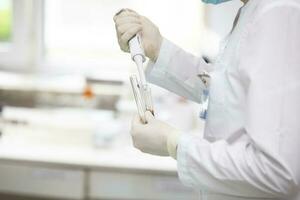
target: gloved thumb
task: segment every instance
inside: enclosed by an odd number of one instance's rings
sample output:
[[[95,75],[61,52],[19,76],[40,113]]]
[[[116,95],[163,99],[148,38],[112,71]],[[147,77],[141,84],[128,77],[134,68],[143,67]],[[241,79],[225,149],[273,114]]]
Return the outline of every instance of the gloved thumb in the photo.
[[[147,122],[150,122],[154,120],[154,116],[153,115],[150,111],[146,111],[145,116]]]
[[[131,123],[132,127],[133,127],[137,125],[141,124],[141,120],[139,116],[137,115],[135,115],[132,120],[132,125]]]

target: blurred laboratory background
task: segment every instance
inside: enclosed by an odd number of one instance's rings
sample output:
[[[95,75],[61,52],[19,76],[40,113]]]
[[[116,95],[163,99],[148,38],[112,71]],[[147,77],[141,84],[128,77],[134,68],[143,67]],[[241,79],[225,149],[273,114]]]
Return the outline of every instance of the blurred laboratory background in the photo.
[[[136,72],[136,68],[129,55],[121,51],[118,45],[112,16],[121,8],[131,8],[148,17],[158,26],[164,36],[193,54],[213,60],[218,51],[219,42],[230,31],[235,14],[241,5],[238,0],[213,8],[207,5],[202,4],[200,0],[45,0],[0,0],[0,199],[6,200],[13,199],[31,200],[40,199],[68,199],[79,200],[84,199],[103,200],[154,200],[197,199],[197,192],[185,187],[179,182],[176,172],[176,162],[172,159],[143,154],[132,147],[129,131],[132,116],[137,112],[128,77]],[[157,118],[166,121],[183,131],[202,135],[204,123],[198,118],[199,106],[151,84]]]

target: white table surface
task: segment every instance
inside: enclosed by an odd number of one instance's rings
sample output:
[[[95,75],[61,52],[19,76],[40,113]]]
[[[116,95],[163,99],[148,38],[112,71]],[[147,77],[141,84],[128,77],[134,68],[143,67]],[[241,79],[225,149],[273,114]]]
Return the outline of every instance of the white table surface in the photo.
[[[0,160],[23,161],[38,162],[68,165],[86,167],[100,167],[132,169],[163,171],[176,171],[176,162],[170,158],[165,158],[148,155],[139,152],[131,148],[117,149],[98,150],[91,147],[84,148],[51,146],[47,145],[39,146],[29,145],[11,145],[0,142]]]
[[[84,129],[80,129],[79,123],[75,124],[78,129],[67,130],[68,126],[65,130],[58,130],[56,121],[55,126],[49,127],[41,126],[32,127],[14,126],[5,126],[2,136],[0,138],[0,161],[14,161],[35,162],[66,165],[89,168],[100,167],[122,169],[159,171],[172,172],[176,172],[176,161],[171,158],[161,157],[145,154],[133,148],[130,143],[125,143],[116,144],[108,148],[94,148],[91,133],[92,131],[85,128],[89,125],[82,121]],[[33,114],[27,110],[18,109],[14,110],[11,109],[3,114],[7,116],[27,116],[35,121],[40,117],[43,125],[47,121],[45,115],[49,115],[51,119],[56,119],[55,114],[38,112]],[[127,133],[119,137],[126,138],[130,142],[130,135]],[[60,120],[64,120],[60,114]],[[129,132],[127,130],[123,132]],[[49,122],[50,124],[54,122]]]

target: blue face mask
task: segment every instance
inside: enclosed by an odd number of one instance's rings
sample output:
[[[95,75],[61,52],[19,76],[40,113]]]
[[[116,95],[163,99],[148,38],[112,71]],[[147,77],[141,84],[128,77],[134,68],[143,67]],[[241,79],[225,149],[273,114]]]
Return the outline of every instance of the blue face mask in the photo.
[[[218,4],[223,3],[231,0],[201,0],[205,3],[210,4]]]

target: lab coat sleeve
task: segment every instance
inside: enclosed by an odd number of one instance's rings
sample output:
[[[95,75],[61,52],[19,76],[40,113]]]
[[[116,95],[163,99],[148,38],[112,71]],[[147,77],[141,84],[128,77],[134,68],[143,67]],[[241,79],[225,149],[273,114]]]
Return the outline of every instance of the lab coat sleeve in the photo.
[[[211,70],[210,65],[205,62],[203,58],[198,58],[186,52],[171,42],[166,39],[163,39],[159,55],[157,60],[155,63],[150,61],[145,71],[147,80],[151,83],[155,84],[190,100],[200,103],[202,91],[205,87],[200,79],[197,75],[204,70],[208,72]]]
[[[300,9],[293,6],[285,5],[275,5],[263,11],[249,26],[249,32],[244,35],[245,39],[240,48],[241,57],[239,71],[241,75],[241,80],[246,87],[245,117],[245,127],[241,130],[242,136],[234,141],[220,140],[213,142],[209,142],[204,139],[186,134],[182,135],[178,142],[177,158],[178,162],[178,173],[181,180],[185,184],[207,192],[254,198],[284,198],[299,192],[300,172],[299,150],[300,144],[300,55]]]

